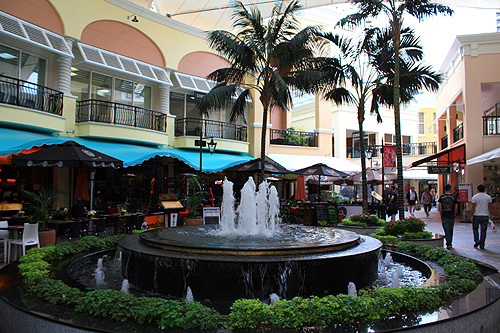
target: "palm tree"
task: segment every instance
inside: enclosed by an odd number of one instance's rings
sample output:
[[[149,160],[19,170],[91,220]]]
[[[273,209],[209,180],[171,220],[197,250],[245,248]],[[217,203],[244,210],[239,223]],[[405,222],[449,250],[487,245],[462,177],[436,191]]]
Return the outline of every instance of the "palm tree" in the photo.
[[[309,61],[314,69],[319,70],[324,73],[324,77],[316,78],[317,83],[311,83],[319,86],[325,98],[338,104],[349,103],[354,104],[357,110],[357,115],[360,138],[364,137],[363,123],[365,119],[366,104],[371,102],[370,112],[377,115],[377,122],[383,122],[379,113],[379,105],[391,106],[393,93],[391,82],[393,82],[393,73],[391,65],[394,58],[394,53],[390,43],[391,37],[390,30],[386,29],[371,28],[362,30],[358,29],[353,39],[345,34],[320,33],[322,37],[334,45],[336,51],[330,58],[315,58]],[[422,59],[422,51],[418,40],[411,29],[404,29],[400,51],[402,55],[403,80],[402,87],[403,92],[402,101],[406,103],[412,100],[414,94],[424,87],[430,90],[434,90],[438,87],[440,76],[427,67],[419,64]],[[365,151],[364,140],[360,139],[360,145],[362,177],[363,213],[368,213]],[[348,81],[350,88],[344,85]]]
[[[454,12],[448,7],[440,4],[432,3],[428,0],[348,0],[357,7],[358,12],[347,16],[341,20],[341,24],[356,24],[369,18],[375,17],[382,13],[387,15],[392,33],[392,39],[393,51],[397,55],[394,59],[394,79],[393,83],[394,99],[393,104],[394,108],[397,162],[398,184],[398,188],[402,191],[404,185],[403,180],[403,167],[401,143],[400,108],[401,97],[400,92],[400,54],[399,54],[403,21],[403,16],[406,12],[420,21],[427,17],[440,13],[446,15],[450,15]],[[398,196],[399,218],[404,220],[404,195]]]
[[[313,49],[316,36],[314,27],[309,27],[299,30],[299,25],[294,15],[301,7],[296,0],[286,5],[284,1],[277,2],[273,8],[271,18],[265,23],[258,9],[254,8],[249,9],[242,3],[238,1],[234,3],[236,8],[233,14],[233,27],[238,30],[236,34],[227,31],[219,30],[210,32],[208,38],[210,46],[231,63],[231,67],[218,69],[207,76],[211,79],[220,83],[201,99],[198,105],[199,111],[203,114],[231,105],[230,122],[243,116],[251,90],[257,91],[263,110],[261,149],[260,154],[262,162],[265,160],[267,124],[269,111],[275,109],[287,110],[291,105],[292,101],[290,87],[294,87],[303,76],[297,74],[297,67],[305,59],[313,57]],[[264,163],[261,163],[260,180],[264,180]],[[307,76],[307,71],[302,73]]]

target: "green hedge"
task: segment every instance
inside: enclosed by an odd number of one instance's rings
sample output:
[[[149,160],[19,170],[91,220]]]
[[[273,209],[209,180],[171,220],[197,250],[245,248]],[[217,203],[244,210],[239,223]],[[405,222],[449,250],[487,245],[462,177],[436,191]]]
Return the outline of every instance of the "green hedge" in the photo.
[[[426,288],[407,287],[395,288],[377,288],[369,290],[361,290],[358,295],[350,296],[341,294],[322,297],[294,298],[290,300],[280,300],[273,305],[268,305],[256,299],[240,299],[234,302],[228,315],[223,315],[211,308],[196,302],[176,301],[150,297],[135,297],[125,292],[112,290],[99,290],[84,292],[68,286],[61,281],[54,279],[53,265],[57,264],[57,260],[71,255],[88,253],[114,247],[123,235],[104,238],[85,237],[80,240],[30,250],[20,260],[19,271],[29,292],[53,304],[72,306],[77,311],[121,321],[133,320],[140,324],[154,324],[163,329],[254,329],[278,329],[323,326],[348,325],[362,322],[405,317],[408,313],[431,310],[448,303],[473,290],[482,280],[482,274],[472,261],[449,253],[441,248],[434,249],[429,246],[415,243],[401,242],[397,243],[398,251],[421,257],[425,260],[433,260],[443,265],[448,277],[447,281],[437,286]]]

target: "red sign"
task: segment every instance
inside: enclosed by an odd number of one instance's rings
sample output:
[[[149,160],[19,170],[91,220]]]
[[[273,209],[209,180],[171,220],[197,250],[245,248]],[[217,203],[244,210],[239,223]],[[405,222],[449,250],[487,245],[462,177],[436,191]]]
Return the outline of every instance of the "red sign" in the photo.
[[[394,145],[384,145],[384,164],[385,172],[391,173],[392,172],[396,172],[396,163],[397,159],[396,152],[396,146]]]

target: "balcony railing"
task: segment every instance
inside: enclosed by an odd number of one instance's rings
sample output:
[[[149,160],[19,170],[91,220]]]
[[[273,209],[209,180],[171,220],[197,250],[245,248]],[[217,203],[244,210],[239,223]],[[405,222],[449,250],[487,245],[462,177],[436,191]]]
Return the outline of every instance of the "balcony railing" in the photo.
[[[456,142],[463,138],[463,123],[460,124],[460,125],[453,129],[453,135],[454,141],[452,142]]]
[[[76,123],[90,122],[94,122],[121,125],[139,128],[149,129],[155,131],[166,132],[166,115],[160,112],[134,106],[98,100],[86,100],[82,101],[77,101],[77,108]]]
[[[194,136],[198,137],[201,135],[204,137],[211,137],[221,139],[226,139],[247,142],[247,127],[243,125],[205,119],[189,118],[182,118],[180,119],[176,119],[175,124],[175,136],[179,137],[182,136]]]
[[[402,149],[403,155],[411,156],[428,155],[435,154],[437,151],[437,144],[434,142],[426,142],[422,143],[402,143]],[[366,148],[372,149],[372,158],[377,158],[382,156],[382,145],[373,145]],[[359,149],[355,149],[350,151],[355,159],[360,157],[360,153]]]
[[[62,115],[63,103],[63,93],[59,91],[26,81],[6,76],[0,75],[0,103],[8,104],[23,107],[57,115]]]
[[[318,137],[317,133],[313,132],[307,132],[291,130],[271,129],[270,132],[270,143],[278,145],[287,145],[309,147],[318,147]]]
[[[441,138],[441,149],[444,149],[448,147],[448,136],[447,134]]]
[[[483,119],[483,135],[500,135],[500,116],[484,116]]]

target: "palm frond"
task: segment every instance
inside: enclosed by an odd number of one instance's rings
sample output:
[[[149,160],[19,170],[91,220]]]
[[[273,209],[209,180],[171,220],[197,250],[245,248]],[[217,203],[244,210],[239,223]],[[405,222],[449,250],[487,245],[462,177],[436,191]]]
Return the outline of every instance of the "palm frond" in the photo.
[[[221,83],[216,86],[209,91],[205,96],[199,100],[197,107],[198,111],[202,114],[208,115],[212,111],[226,108],[232,101],[233,96],[235,96],[237,92],[237,85],[231,84]]]
[[[239,94],[232,107],[230,113],[230,122],[235,122],[239,116],[240,117],[241,117],[244,123],[246,123],[245,113],[246,107],[247,109],[248,103],[247,101],[250,97],[250,89],[245,89]]]

